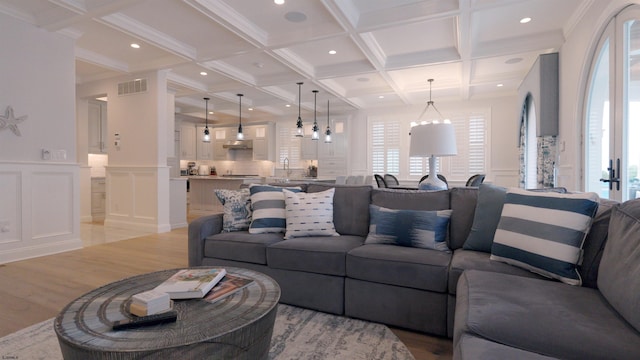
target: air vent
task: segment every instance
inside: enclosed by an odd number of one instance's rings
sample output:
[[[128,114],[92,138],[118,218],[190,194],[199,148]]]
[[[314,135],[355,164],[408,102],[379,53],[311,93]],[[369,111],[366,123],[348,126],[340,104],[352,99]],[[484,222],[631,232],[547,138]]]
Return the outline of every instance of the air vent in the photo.
[[[118,95],[120,96],[133,94],[145,92],[147,91],[147,79],[137,79],[131,81],[120,83],[118,85]]]

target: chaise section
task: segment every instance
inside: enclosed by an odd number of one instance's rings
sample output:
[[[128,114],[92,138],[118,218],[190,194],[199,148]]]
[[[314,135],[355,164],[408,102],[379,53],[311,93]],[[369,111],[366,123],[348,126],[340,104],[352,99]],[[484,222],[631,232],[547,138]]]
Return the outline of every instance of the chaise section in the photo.
[[[514,359],[521,360],[550,360],[555,358],[542,355],[518,349],[490,341],[474,336],[467,334],[463,334],[458,344],[454,349],[454,358],[460,359],[464,358],[478,360]]]
[[[599,291],[595,289],[568,285],[557,282],[497,273],[470,270],[464,272],[458,283],[455,319],[454,348],[458,348],[460,354],[474,354],[462,341],[465,335],[473,336],[514,348],[547,356],[568,359],[640,359],[640,336],[609,304]],[[476,359],[475,354],[468,358]]]

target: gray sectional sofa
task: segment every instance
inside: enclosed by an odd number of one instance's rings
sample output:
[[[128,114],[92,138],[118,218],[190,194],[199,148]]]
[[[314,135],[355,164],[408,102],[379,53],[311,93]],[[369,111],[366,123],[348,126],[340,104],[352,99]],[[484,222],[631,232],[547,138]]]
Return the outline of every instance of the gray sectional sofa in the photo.
[[[283,239],[283,234],[251,234],[246,231],[222,232],[222,214],[200,217],[189,224],[189,266],[210,265],[244,267],[262,272],[274,278],[282,286],[281,302],[335,314],[340,314],[440,336],[453,337],[456,358],[585,358],[585,341],[600,348],[592,357],[609,358],[606,354],[617,354],[616,358],[640,358],[640,320],[637,314],[640,297],[640,232],[624,234],[634,238],[635,248],[627,249],[628,258],[623,265],[611,258],[620,257],[617,248],[606,245],[611,215],[621,211],[616,203],[602,200],[584,244],[583,261],[578,269],[583,280],[583,286],[566,285],[521,268],[490,259],[490,253],[462,248],[473,226],[479,188],[456,188],[438,192],[383,189],[361,186],[318,184],[301,184],[308,194],[335,188],[333,221],[340,236]],[[369,204],[395,209],[428,210],[452,209],[447,240],[451,252],[383,244],[364,244],[369,228]],[[616,285],[607,295],[598,290],[605,278]],[[601,258],[621,273],[615,276],[609,268],[598,273]],[[590,340],[601,333],[600,341]],[[620,298],[620,306],[611,298]],[[635,305],[636,312],[628,314]]]

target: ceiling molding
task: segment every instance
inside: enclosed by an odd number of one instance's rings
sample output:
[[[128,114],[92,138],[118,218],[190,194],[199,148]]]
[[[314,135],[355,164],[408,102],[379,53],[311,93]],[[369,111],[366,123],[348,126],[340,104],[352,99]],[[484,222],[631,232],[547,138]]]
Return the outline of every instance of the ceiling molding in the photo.
[[[107,69],[120,72],[129,73],[129,68],[128,64],[117,60],[109,58],[100,54],[79,47],[75,47],[75,55],[76,59],[80,60],[96,65],[107,68]]]
[[[228,76],[238,81],[247,85],[254,86],[256,85],[256,81],[254,77],[250,74],[243,71],[223,61],[219,60],[213,60],[205,62],[201,63],[201,65],[209,69],[217,72],[223,75]]]

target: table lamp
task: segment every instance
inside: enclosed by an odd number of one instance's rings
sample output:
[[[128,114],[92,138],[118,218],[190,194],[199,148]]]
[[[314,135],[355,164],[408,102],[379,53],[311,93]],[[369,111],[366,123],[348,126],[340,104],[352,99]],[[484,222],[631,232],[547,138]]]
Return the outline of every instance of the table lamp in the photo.
[[[445,190],[448,188],[446,183],[439,179],[436,172],[436,156],[452,156],[457,154],[456,141],[454,127],[449,121],[436,121],[412,127],[410,135],[410,157],[429,157],[429,177],[419,184],[419,189],[424,190]]]

